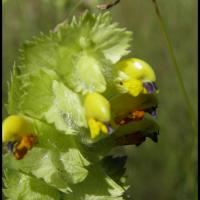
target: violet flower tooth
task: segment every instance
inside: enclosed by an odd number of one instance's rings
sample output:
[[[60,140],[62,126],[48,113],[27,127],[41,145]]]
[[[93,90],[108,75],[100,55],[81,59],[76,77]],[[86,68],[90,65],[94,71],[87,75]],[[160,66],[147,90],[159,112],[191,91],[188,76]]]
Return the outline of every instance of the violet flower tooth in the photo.
[[[13,142],[8,142],[7,145],[7,149],[9,153],[12,153],[13,152],[14,144]]]
[[[105,124],[106,126],[109,134],[111,134],[115,131],[114,130],[111,126],[110,124],[106,123]]]
[[[154,118],[158,117],[157,116],[157,110],[156,112],[157,107],[155,106],[152,107],[145,110],[147,112]]]
[[[152,117],[156,118],[157,116],[157,112],[156,111],[152,111],[151,113]]]
[[[144,82],[146,83],[143,83],[144,88],[146,89],[149,94],[153,93],[154,91],[154,85],[153,84],[149,82]]]

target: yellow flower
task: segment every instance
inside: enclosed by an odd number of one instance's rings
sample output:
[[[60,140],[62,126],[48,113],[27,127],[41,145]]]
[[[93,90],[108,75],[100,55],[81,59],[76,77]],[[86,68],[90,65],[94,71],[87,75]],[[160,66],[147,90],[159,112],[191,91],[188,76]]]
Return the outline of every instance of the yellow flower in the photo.
[[[93,139],[97,137],[101,132],[106,133],[110,132],[109,131],[108,127],[104,124],[109,122],[111,117],[110,110],[110,104],[108,100],[105,97],[98,93],[89,93],[85,98],[84,105],[86,117],[88,122],[88,125],[90,130],[91,138]]]
[[[134,96],[135,97],[142,93],[145,94],[149,93],[153,93],[158,90],[157,89],[155,82],[156,81],[156,77],[154,72],[152,68],[149,64],[142,60],[137,58],[132,58],[120,61],[116,64],[117,75],[118,73],[116,80],[119,89],[123,92],[127,92]]]
[[[102,132],[107,134],[108,132],[108,130],[106,126],[101,122],[94,120],[96,119],[90,118],[92,119],[89,119],[88,123],[91,135],[92,140],[93,139],[97,137],[100,133],[102,130]]]

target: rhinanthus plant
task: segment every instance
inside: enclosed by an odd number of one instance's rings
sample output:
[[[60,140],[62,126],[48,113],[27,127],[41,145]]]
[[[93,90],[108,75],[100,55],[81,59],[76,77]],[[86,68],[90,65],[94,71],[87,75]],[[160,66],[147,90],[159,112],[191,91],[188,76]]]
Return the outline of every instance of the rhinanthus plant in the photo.
[[[158,102],[156,96],[157,88],[155,83],[156,79],[155,73],[149,64],[139,58],[122,58],[130,53],[129,48],[132,34],[124,28],[120,28],[117,23],[113,23],[109,11],[102,14],[93,14],[86,12],[79,18],[73,18],[71,23],[63,23],[47,35],[41,35],[31,41],[25,43],[20,52],[20,59],[14,64],[9,91],[9,95],[7,107],[10,116],[3,121],[3,131],[2,135],[3,141],[7,148],[7,152],[3,157],[4,179],[4,194],[8,199],[17,200],[101,200],[122,200],[127,198],[124,194],[128,187],[126,181],[125,170],[126,156],[117,157],[109,154],[112,149],[118,146],[134,144],[138,146],[148,137],[157,143],[157,136],[159,132],[159,128],[155,120]]]

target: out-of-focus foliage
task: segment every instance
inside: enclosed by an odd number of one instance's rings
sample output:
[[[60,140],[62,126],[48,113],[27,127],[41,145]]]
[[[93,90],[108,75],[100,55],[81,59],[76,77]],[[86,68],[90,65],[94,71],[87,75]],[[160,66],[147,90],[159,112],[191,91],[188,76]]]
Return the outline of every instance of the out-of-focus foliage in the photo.
[[[197,148],[193,146],[194,138],[194,134],[189,119],[185,104],[169,57],[151,1],[131,0],[121,0],[120,4],[113,8],[113,16],[115,21],[126,27],[134,32],[133,51],[132,56],[142,58],[151,64],[154,68],[156,72],[160,91],[159,98],[159,123],[161,127],[159,141],[157,145],[147,141],[145,144],[137,148],[132,146],[118,150],[119,154],[125,151],[128,153],[128,169],[127,173],[129,182],[131,186],[130,195],[139,200],[157,199],[168,200],[183,200],[194,199],[195,186],[197,177],[196,171],[196,162],[191,156],[192,152],[196,158],[197,152]],[[17,55],[20,44],[25,40],[30,39],[33,35],[38,35],[40,31],[45,32],[50,29],[54,28],[56,24],[71,16],[77,5],[76,13],[78,14],[87,8],[96,11],[94,2],[106,2],[104,1],[95,1],[61,0],[57,1],[45,0],[41,1],[37,0],[18,0],[14,1],[8,0],[3,6],[3,105],[7,100],[7,82],[10,76],[10,70]],[[184,79],[184,83],[193,105],[194,110],[197,111],[197,8],[197,1],[182,0],[172,1],[159,0],[160,7],[175,49],[175,53]],[[3,118],[8,114],[3,106]]]

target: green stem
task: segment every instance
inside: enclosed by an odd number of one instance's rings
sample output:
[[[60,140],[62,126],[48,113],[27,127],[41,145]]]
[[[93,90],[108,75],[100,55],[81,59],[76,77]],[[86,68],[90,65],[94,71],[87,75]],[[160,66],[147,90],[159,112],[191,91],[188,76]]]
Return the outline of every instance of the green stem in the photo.
[[[164,21],[162,17],[157,3],[156,0],[152,0],[153,4],[154,2],[154,6],[156,13],[156,14],[159,20],[161,29],[162,31],[167,44],[168,50],[172,60],[174,69],[175,69],[176,75],[177,78],[183,95],[184,97],[185,102],[187,106],[188,112],[190,117],[191,123],[195,133],[195,139],[196,141],[197,133],[197,128],[195,116],[190,100],[185,88],[183,80],[181,74],[179,66],[178,66],[176,58],[174,52],[173,47],[168,34],[166,28]]]
[[[192,126],[194,130],[194,139],[193,148],[191,148],[190,156],[191,160],[188,164],[187,163],[189,171],[192,168],[195,163],[193,162],[196,162],[196,155],[193,154],[196,152],[197,142],[197,132],[198,134],[197,128],[196,119],[190,100],[185,88],[183,80],[181,74],[181,72],[176,59],[171,41],[167,32],[165,24],[160,12],[158,5],[156,1],[157,0],[152,0],[152,1],[154,5],[155,11],[160,23],[161,31],[162,31],[167,44],[168,50],[172,60],[174,69],[175,69],[176,75],[186,104],[190,118]],[[195,178],[194,199],[196,200],[198,197],[198,192],[196,186],[196,180]]]
[[[83,0],[79,0],[74,6],[69,13],[67,17],[69,20],[73,14],[76,10],[83,2]]]

